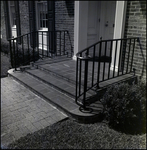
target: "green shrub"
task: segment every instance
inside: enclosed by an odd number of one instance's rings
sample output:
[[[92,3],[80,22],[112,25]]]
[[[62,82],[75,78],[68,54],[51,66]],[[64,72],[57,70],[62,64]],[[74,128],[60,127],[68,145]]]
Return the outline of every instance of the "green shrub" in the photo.
[[[15,46],[15,56],[14,53],[13,45],[11,45],[12,53],[13,51],[12,62],[11,67],[14,68],[16,64],[16,67],[18,67],[22,65],[29,65],[33,60],[36,61],[39,59],[39,52],[35,50],[34,53],[34,59],[33,56],[33,48],[29,47],[29,52],[28,54],[28,49],[26,45],[24,45],[24,53],[22,50],[22,45],[18,45],[18,53],[16,53],[17,51]],[[10,52],[10,48],[9,43],[8,41],[1,40],[1,52],[2,52],[8,55],[9,53],[10,61],[11,62]]]
[[[9,53],[9,42],[7,42],[1,39],[1,52],[2,52],[8,55]]]
[[[136,84],[130,85],[127,83],[123,83],[114,85],[109,87],[104,95],[102,99],[102,103],[104,106],[104,114],[109,123],[109,124],[111,127],[126,133],[131,134],[139,134],[146,133],[146,83],[141,81]]]
[[[33,54],[33,48],[29,48],[29,52],[28,53],[28,48],[24,47],[24,51],[23,51],[21,46],[18,46],[18,51],[16,48],[15,50],[15,54],[13,50],[12,64],[12,67],[15,67],[15,64],[17,68],[18,67],[24,65],[28,65],[31,63],[29,62],[36,61],[39,59],[39,52],[35,50],[34,51],[34,57]]]

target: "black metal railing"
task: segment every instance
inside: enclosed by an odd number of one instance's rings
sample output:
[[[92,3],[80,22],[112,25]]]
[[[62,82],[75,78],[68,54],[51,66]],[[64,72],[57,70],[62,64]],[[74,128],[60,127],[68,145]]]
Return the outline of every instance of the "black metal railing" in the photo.
[[[22,35],[15,38],[13,38],[9,39],[10,51],[11,64],[14,69],[17,70],[17,67],[26,65],[30,63],[31,61],[34,62],[41,58],[48,57],[60,56],[67,55],[68,57],[72,57],[73,51],[70,36],[68,31],[66,30],[61,30],[63,31],[58,30],[56,31],[36,31],[25,34]]]
[[[87,96],[87,91],[88,91],[94,87],[99,88],[99,83],[118,77],[133,72],[135,73],[135,68],[133,68],[134,59],[134,51],[136,43],[136,40],[138,43],[139,38],[126,38],[122,39],[102,40],[88,47],[81,51],[76,54],[77,58],[76,71],[76,96],[75,100],[77,104],[86,110],[87,100],[86,102]]]

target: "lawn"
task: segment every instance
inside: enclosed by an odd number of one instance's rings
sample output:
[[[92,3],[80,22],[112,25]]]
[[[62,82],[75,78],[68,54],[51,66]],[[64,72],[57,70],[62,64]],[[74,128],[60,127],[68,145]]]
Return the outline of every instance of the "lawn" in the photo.
[[[122,133],[116,131],[112,129],[105,123],[104,122],[91,124],[84,124],[78,123],[75,121],[71,119],[67,119],[60,122],[54,124],[45,128],[40,130],[21,138],[8,146],[9,149],[146,149],[146,134],[140,135],[129,135]]]

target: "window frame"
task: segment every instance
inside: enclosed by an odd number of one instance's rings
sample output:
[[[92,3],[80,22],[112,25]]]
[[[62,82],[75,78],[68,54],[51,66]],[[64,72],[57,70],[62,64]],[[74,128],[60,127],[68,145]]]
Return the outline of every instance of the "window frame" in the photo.
[[[47,8],[48,10],[47,5],[47,1],[37,1],[35,2],[36,14],[36,20],[37,30],[40,31],[48,31],[48,12]],[[45,11],[40,9],[39,11],[39,7],[43,7],[43,6],[39,6],[39,4],[42,4],[43,5],[43,3],[46,3],[46,10]],[[44,18],[40,19],[40,12],[45,12],[47,16],[47,18]],[[40,23],[42,20],[42,25],[44,20],[46,23],[45,22],[46,26],[47,27],[41,27]]]

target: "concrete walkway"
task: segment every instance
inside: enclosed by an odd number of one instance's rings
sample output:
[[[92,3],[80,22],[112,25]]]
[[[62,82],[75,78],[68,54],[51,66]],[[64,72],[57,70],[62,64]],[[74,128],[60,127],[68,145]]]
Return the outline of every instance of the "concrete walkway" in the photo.
[[[8,144],[28,134],[28,133],[32,133],[43,128],[44,128],[61,120],[67,118],[67,115],[64,114],[43,99],[39,97],[32,92],[28,89],[10,77],[5,77],[7,78],[1,78],[1,147],[7,147]]]

